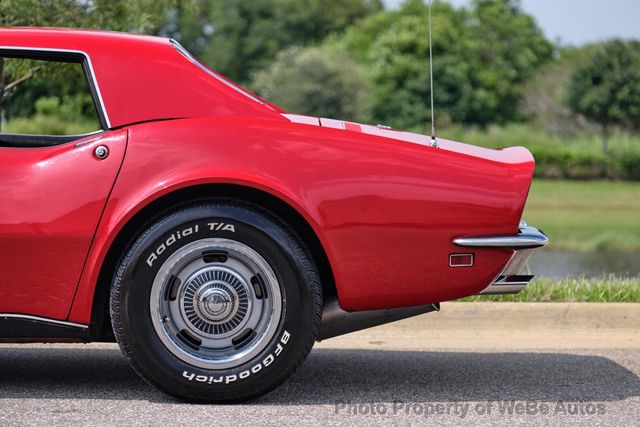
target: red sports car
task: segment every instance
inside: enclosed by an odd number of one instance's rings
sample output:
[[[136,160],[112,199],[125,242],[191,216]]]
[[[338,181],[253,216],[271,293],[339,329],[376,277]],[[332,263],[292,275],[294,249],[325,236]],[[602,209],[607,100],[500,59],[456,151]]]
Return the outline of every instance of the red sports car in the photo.
[[[315,341],[437,309],[439,302],[481,293],[511,293],[522,289],[533,276],[518,275],[533,250],[548,243],[544,234],[520,221],[535,166],[526,148],[487,149],[406,132],[338,120],[290,114],[252,94],[203,65],[172,39],[104,32],[57,29],[0,29],[0,272],[0,340],[5,342],[116,341],[137,372],[164,392],[191,401],[225,402],[243,400],[266,393],[281,383],[303,362]]]

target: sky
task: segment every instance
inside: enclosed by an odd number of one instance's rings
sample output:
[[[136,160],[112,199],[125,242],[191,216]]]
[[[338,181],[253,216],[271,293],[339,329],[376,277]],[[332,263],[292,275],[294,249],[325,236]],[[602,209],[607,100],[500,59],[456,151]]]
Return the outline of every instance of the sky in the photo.
[[[521,0],[523,9],[534,16],[547,37],[552,40],[558,40],[564,45],[578,45],[615,37],[630,39],[640,39],[640,0],[610,0],[606,1],[586,0]],[[387,7],[392,8],[397,7],[404,0],[383,0]],[[471,0],[448,0],[448,2],[456,6],[464,6],[469,4]]]

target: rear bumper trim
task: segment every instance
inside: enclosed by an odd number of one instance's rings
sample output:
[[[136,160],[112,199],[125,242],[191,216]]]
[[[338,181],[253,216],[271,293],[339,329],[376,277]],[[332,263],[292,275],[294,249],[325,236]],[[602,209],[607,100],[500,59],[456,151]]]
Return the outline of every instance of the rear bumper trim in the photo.
[[[464,247],[486,248],[507,249],[515,250],[524,249],[532,249],[542,247],[548,244],[548,239],[546,235],[535,227],[525,226],[520,229],[518,234],[510,235],[487,236],[471,237],[460,237],[453,240],[454,244]]]
[[[513,294],[517,293],[525,287],[533,277],[532,275],[520,275],[528,260],[536,248],[542,247],[548,244],[548,238],[543,232],[534,227],[529,226],[521,220],[518,234],[512,235],[485,236],[471,237],[461,237],[453,240],[454,244],[465,247],[501,249],[514,251],[510,260],[497,278],[487,287],[478,294],[492,294]]]
[[[485,295],[516,294],[524,288],[534,276],[532,275],[515,275],[505,276],[501,275],[494,283],[478,294]]]

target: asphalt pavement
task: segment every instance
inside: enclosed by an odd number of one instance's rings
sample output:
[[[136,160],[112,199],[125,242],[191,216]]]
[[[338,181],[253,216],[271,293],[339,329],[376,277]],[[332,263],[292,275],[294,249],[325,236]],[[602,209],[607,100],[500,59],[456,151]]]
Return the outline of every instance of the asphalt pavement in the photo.
[[[306,362],[288,382],[267,396],[242,405],[194,405],[181,403],[151,388],[131,370],[115,345],[108,344],[0,345],[0,426],[47,425],[368,425],[416,425],[437,423],[441,425],[640,425],[640,304],[607,305],[535,304],[531,306],[505,303],[479,304],[443,304],[443,311],[318,343]]]

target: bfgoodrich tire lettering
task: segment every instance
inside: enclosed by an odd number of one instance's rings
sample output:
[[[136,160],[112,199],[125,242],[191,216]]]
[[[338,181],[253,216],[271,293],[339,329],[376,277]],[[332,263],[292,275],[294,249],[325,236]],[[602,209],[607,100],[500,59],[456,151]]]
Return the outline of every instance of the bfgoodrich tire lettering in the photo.
[[[203,402],[227,402],[244,400],[266,393],[284,381],[304,360],[311,348],[318,332],[322,303],[318,273],[304,246],[282,221],[267,211],[247,203],[229,200],[213,200],[180,208],[159,217],[144,230],[122,258],[113,281],[111,295],[111,315],[114,332],[121,349],[139,374],[162,391],[182,399]]]

